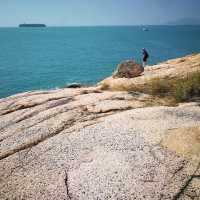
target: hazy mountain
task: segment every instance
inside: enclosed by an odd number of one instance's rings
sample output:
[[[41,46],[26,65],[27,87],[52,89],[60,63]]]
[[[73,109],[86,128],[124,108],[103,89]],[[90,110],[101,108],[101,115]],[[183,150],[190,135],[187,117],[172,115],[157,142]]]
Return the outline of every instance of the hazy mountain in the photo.
[[[183,19],[178,19],[174,21],[171,21],[165,24],[169,25],[200,25],[200,18],[181,18]]]

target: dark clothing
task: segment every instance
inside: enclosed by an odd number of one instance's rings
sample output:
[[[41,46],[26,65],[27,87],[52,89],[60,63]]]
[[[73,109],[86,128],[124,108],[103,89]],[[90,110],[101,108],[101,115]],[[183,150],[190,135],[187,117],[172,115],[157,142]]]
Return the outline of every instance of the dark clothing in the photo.
[[[143,53],[143,62],[146,62],[149,57],[149,54],[148,53],[144,48]]]

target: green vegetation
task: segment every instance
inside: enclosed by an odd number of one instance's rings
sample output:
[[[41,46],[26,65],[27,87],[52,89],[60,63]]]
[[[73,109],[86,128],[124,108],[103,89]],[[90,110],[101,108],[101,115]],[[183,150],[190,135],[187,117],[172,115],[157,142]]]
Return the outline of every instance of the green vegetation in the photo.
[[[145,87],[143,92],[146,92],[152,95],[155,95],[161,97],[167,97],[172,98],[176,100],[176,102],[181,102],[188,101],[193,98],[196,97],[200,97],[200,72],[194,72],[196,73],[191,73],[186,76],[187,77],[172,79],[173,80],[160,79],[158,78],[150,81],[147,85],[147,87]]]
[[[158,78],[153,79],[148,81],[145,85],[138,86],[133,84],[122,84],[116,85],[114,88],[112,85],[112,89],[118,91],[136,91],[146,93],[155,96],[167,99],[174,103],[185,102],[197,97],[198,98],[200,98],[200,71],[196,72],[190,73],[183,77],[169,79],[165,78],[164,79]],[[110,90],[109,83],[105,82],[101,85],[101,90]]]

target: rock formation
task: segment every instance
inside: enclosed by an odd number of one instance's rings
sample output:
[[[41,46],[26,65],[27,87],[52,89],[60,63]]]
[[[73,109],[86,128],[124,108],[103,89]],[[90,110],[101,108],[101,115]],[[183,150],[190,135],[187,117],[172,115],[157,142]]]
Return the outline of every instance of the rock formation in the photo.
[[[128,60],[128,61],[123,62],[118,65],[117,68],[116,72],[113,74],[113,78],[133,78],[138,76],[141,75],[141,74],[144,70],[144,68],[140,65],[136,63],[136,62],[132,60]]]
[[[171,199],[192,199],[199,200],[200,194],[200,103],[196,102],[181,104],[175,107],[171,107],[164,100],[145,94],[134,92],[101,91],[99,87],[90,87],[86,88],[69,88],[46,91],[38,91],[19,94],[0,100],[0,199],[39,199],[57,200],[72,199],[80,200],[107,199],[146,199],[150,200]],[[167,63],[155,67],[151,70],[146,70],[145,75],[168,72],[172,68],[166,68]],[[180,59],[167,62],[176,67]],[[195,66],[195,62],[186,61],[191,66]]]
[[[144,75],[134,78],[128,78],[130,79],[124,78],[116,78],[118,79],[111,77],[107,78],[100,83],[99,85],[103,87],[109,88],[111,90],[127,90],[130,88],[140,88],[145,87],[148,83],[150,81],[157,78],[164,79],[173,79],[179,77],[183,77],[187,75],[188,73],[193,72],[200,71],[200,54],[194,54],[185,57],[171,60],[152,66],[145,67],[143,74]]]

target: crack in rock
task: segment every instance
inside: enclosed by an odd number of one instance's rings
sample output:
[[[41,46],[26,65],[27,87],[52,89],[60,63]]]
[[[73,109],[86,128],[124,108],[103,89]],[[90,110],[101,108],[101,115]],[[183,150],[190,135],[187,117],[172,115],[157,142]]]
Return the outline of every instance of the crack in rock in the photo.
[[[190,184],[194,178],[199,178],[200,176],[200,175],[196,175],[196,174],[200,167],[200,163],[199,163],[194,173],[191,175],[180,189],[178,193],[173,197],[173,200],[178,200],[184,193],[187,188]]]

